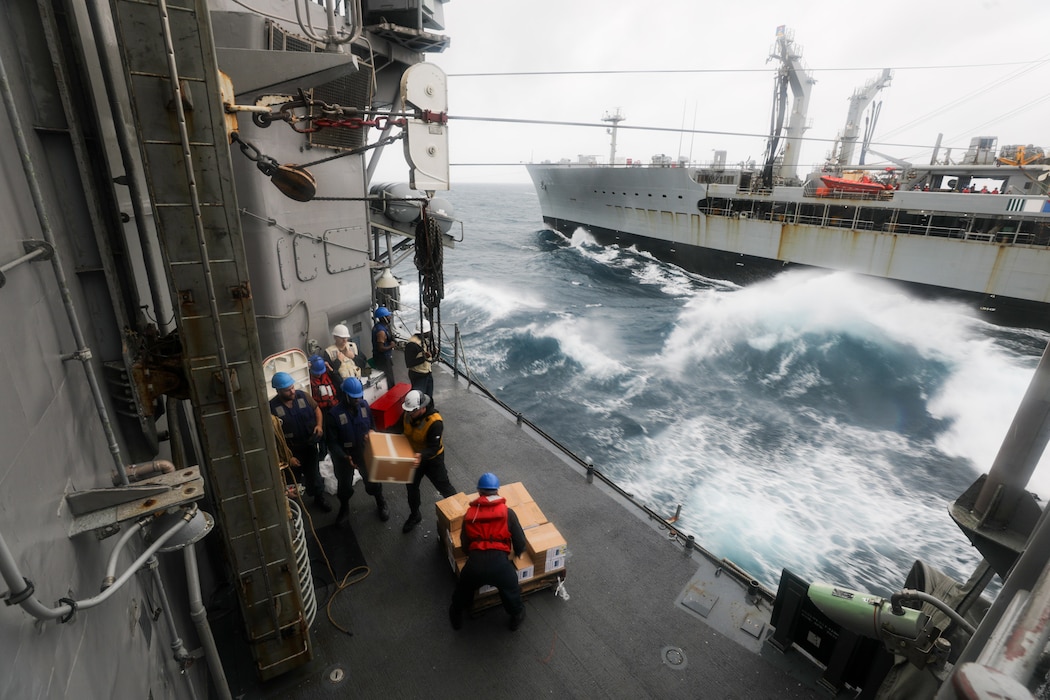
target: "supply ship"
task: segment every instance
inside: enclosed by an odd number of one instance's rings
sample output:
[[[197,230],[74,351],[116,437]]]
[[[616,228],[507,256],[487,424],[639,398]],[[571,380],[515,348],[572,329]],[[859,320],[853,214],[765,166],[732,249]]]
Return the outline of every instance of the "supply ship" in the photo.
[[[617,164],[614,140],[609,164],[529,164],[527,168],[536,189],[544,223],[568,236],[581,227],[603,244],[632,245],[702,275],[746,283],[794,266],[847,271],[899,282],[926,293],[964,298],[999,321],[1045,325],[1050,297],[1050,199],[1050,166],[1042,147],[999,145],[997,137],[977,137],[955,163],[946,151],[935,147],[930,163],[917,163],[889,156],[878,167],[855,162],[863,111],[892,77],[888,69],[854,93],[846,123],[826,164],[812,172],[799,176],[799,157],[814,80],[801,61],[801,51],[787,30],[780,29],[769,59],[777,61],[776,96],[764,162],[729,165],[725,151],[716,151],[714,161],[700,166],[658,155],[651,164]]]
[[[434,524],[399,532],[406,505],[392,487],[389,524],[359,495],[346,529],[296,496],[284,479],[268,405],[268,378],[286,358],[323,348],[338,323],[364,348],[375,303],[393,299],[388,270],[412,253],[422,278],[420,306],[401,315],[440,321],[440,257],[453,241],[454,213],[436,194],[448,187],[444,75],[424,58],[447,47],[442,2],[382,0],[314,3],[273,0],[113,0],[105,3],[11,1],[0,10],[0,96],[3,100],[0,260],[1,372],[9,392],[0,423],[6,449],[0,472],[0,696],[7,698],[459,697],[475,682],[494,696],[806,698],[844,696],[987,697],[1004,689],[1021,698],[1042,678],[1050,526],[1024,486],[1045,444],[1046,362],[1042,363],[997,462],[951,510],[986,560],[967,582],[953,582],[920,562],[890,598],[803,581],[787,568],[775,593],[674,525],[674,514],[654,512],[466,376],[453,330],[439,329],[447,362],[436,369],[436,394],[450,430],[446,444],[452,482],[468,493],[480,473],[497,470],[505,483],[522,482],[565,537],[569,557],[555,587],[528,596],[526,624],[510,633],[498,610],[479,609],[458,633],[445,614],[455,580]],[[377,154],[401,139],[409,165],[405,185],[372,184]],[[992,604],[984,596],[994,576],[1005,580]]]

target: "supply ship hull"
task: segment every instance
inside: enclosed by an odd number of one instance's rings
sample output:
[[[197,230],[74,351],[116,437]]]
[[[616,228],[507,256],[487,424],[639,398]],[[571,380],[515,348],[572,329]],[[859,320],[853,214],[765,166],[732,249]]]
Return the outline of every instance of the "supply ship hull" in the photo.
[[[581,227],[602,243],[636,246],[699,274],[746,283],[795,265],[847,271],[914,285],[931,293],[968,297],[974,305],[999,317],[1045,325],[1050,293],[1050,203],[1044,193],[1033,194],[1031,173],[1018,168],[987,166],[948,166],[916,168],[898,189],[872,193],[849,193],[825,188],[817,172],[797,186],[758,187],[759,172],[682,167],[623,167],[532,164],[527,167],[536,189],[544,223],[568,236]],[[942,183],[991,176],[1005,181],[1004,194],[973,194],[939,189]],[[912,189],[917,184],[935,182],[935,190]]]

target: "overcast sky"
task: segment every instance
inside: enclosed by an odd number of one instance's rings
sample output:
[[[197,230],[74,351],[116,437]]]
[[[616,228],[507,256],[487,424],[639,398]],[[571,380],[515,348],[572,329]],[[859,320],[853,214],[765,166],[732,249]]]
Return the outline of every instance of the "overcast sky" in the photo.
[[[727,150],[728,161],[761,160],[770,123],[775,62],[767,62],[779,25],[787,25],[814,79],[807,136],[823,140],[806,142],[801,151],[802,170],[822,161],[845,124],[850,95],[886,68],[894,69],[892,83],[876,98],[883,102],[872,148],[902,158],[926,161],[938,136],[959,156],[973,136],[997,136],[999,145],[1032,143],[1050,149],[1050,3],[1045,0],[923,0],[802,4],[775,0],[713,3],[706,0],[664,0],[657,2],[613,2],[593,0],[451,0],[443,6],[450,48],[427,58],[448,73],[452,183],[487,181],[529,182],[521,165],[485,167],[477,164],[517,164],[592,155],[608,160],[610,139],[604,128],[474,122],[475,117],[601,124],[602,115],[621,109],[625,126],[755,134],[749,137],[620,129],[617,155],[647,162],[656,153],[709,161],[715,149]],[[663,71],[695,72],[472,77],[477,73],[565,71]]]

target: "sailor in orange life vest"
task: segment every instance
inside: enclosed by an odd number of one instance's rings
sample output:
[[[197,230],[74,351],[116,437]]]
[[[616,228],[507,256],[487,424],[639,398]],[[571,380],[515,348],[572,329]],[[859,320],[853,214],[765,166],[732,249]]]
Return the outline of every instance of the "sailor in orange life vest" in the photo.
[[[526,540],[516,514],[506,506],[505,499],[498,495],[499,481],[495,474],[485,473],[479,479],[477,488],[479,495],[470,505],[465,515],[461,536],[462,546],[468,557],[459,577],[449,610],[450,621],[454,629],[461,629],[462,614],[472,603],[475,590],[483,585],[491,585],[497,588],[504,608],[510,616],[509,629],[517,630],[526,616],[516,569],[510,558],[510,552],[519,557],[525,550]]]
[[[314,355],[309,358],[311,394],[321,411],[322,418],[328,413],[329,409],[338,404],[339,400],[338,391],[330,373],[331,369],[323,356]],[[325,441],[321,439],[318,443],[318,460],[323,461],[329,452]]]
[[[443,434],[444,425],[440,414],[432,407],[430,397],[416,389],[407,393],[402,405],[404,413],[401,429],[416,455],[417,465],[413,482],[406,484],[410,514],[402,529],[403,533],[407,533],[414,529],[421,521],[420,506],[421,502],[420,483],[425,475],[444,498],[454,495],[458,492],[450,483],[444,459]]]

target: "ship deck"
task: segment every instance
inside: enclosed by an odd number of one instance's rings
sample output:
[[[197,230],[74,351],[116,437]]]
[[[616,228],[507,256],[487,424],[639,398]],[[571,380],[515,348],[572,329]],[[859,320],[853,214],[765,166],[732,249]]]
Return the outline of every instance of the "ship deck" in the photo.
[[[506,614],[499,605],[467,617],[460,632],[452,630],[446,613],[455,581],[438,534],[432,505],[440,497],[427,480],[422,483],[424,522],[408,535],[400,531],[409,510],[402,485],[385,486],[392,517],[385,524],[376,518],[374,502],[359,485],[351,502],[350,525],[368,567],[367,577],[339,592],[330,606],[332,618],[352,633],[344,633],[330,623],[324,608],[332,589],[318,590],[319,608],[312,632],[314,659],[302,668],[260,685],[244,646],[227,637],[241,626],[212,619],[234,698],[397,697],[457,698],[477,687],[489,698],[596,697],[827,698],[829,693],[816,687],[820,670],[794,650],[784,654],[739,628],[741,614],[768,619],[768,601],[749,607],[742,587],[702,553],[687,554],[655,521],[599,479],[589,484],[584,470],[480,390],[442,366],[435,366],[437,406],[446,423],[446,459],[453,486],[469,493],[482,472],[495,471],[504,483],[523,482],[550,522],[555,524],[568,542],[567,601],[548,588],[526,597],[527,618],[519,631],[509,631]],[[705,619],[680,602],[691,585],[714,604]],[[321,528],[335,517],[310,508],[315,528]]]

